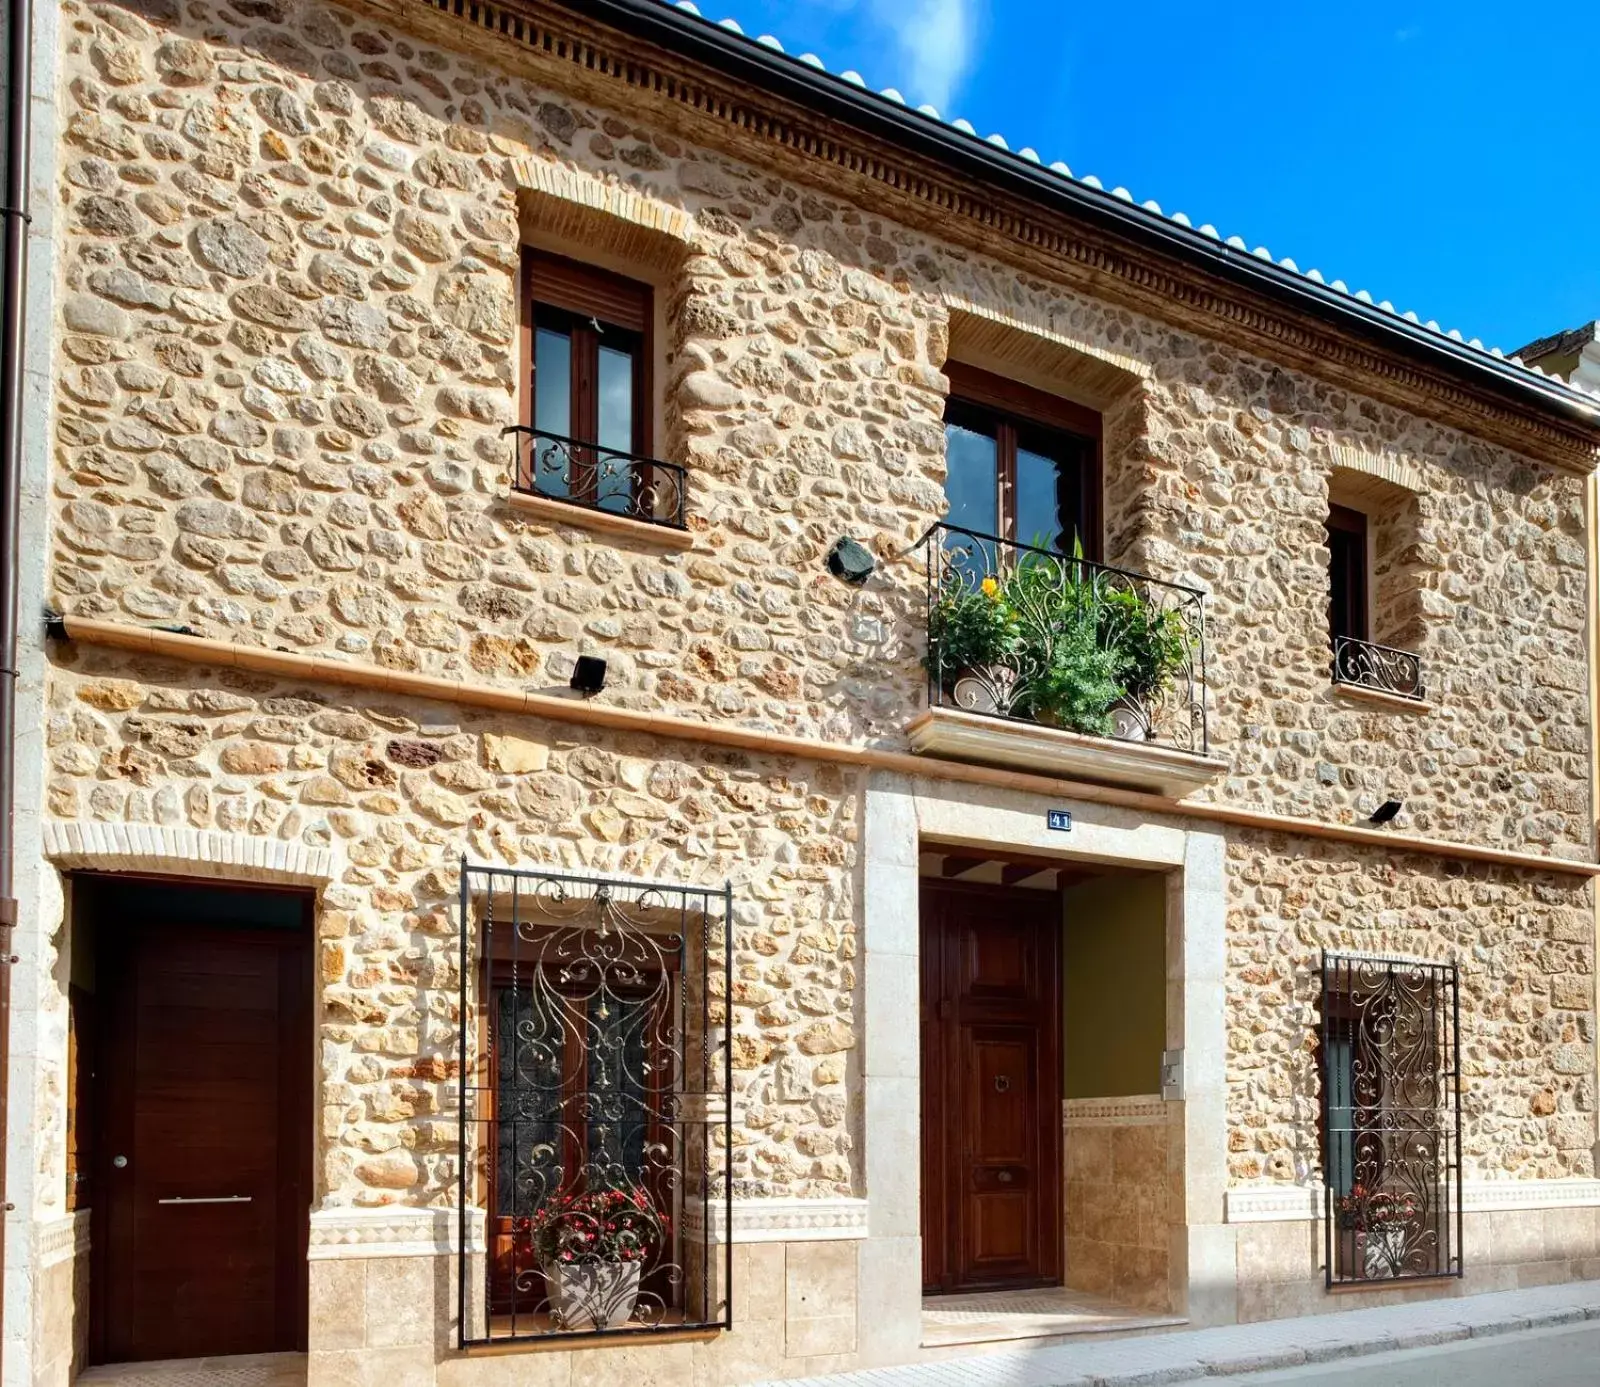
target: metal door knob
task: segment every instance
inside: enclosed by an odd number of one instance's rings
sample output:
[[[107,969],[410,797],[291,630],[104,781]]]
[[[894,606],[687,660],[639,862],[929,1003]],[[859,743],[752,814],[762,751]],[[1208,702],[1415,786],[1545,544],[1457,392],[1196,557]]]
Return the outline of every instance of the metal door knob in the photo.
[[[1009,1077],[1001,1075],[995,1078],[994,1084],[996,1092],[1004,1094],[1010,1090],[1011,1084]]]
[[[123,1155],[118,1155],[113,1158],[112,1165],[118,1170],[126,1168],[128,1164],[128,1158]]]

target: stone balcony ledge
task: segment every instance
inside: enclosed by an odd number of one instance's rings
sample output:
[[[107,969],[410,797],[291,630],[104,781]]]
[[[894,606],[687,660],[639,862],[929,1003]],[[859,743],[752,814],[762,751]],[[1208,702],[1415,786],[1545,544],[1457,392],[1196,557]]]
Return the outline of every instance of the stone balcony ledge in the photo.
[[[922,712],[906,729],[912,752],[1004,767],[1154,793],[1176,799],[1205,786],[1227,772],[1226,761],[1152,742],[1095,737],[1024,721],[937,707]]]

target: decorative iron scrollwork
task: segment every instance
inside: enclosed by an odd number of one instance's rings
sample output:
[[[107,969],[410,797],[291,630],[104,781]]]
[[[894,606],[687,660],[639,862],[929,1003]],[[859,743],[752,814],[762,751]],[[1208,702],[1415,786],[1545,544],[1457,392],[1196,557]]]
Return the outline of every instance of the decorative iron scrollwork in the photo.
[[[721,1009],[730,987],[726,932],[730,891],[470,866],[462,864],[462,958],[461,1210],[482,1206],[487,1220],[486,1258],[476,1273],[462,1252],[461,1343],[619,1330],[725,1326],[728,1302],[717,1299],[709,1229],[713,1202],[731,1213],[731,1061]],[[467,1296],[475,1278],[483,1301]]]
[[[1425,696],[1420,657],[1414,653],[1354,638],[1341,636],[1334,639],[1332,678],[1335,683],[1376,690],[1403,698],[1421,701]]]
[[[512,487],[519,492],[674,529],[685,529],[687,470],[682,466],[519,425],[502,429],[502,436],[513,439]]]
[[[1196,589],[1059,553],[938,523],[924,536],[929,703],[1002,718],[1035,721],[1090,735],[1156,742],[1202,754],[1207,750],[1204,596]]]
[[[1458,977],[1455,965],[1353,955],[1323,955],[1321,1062],[1322,1067],[1327,1278],[1329,1284],[1461,1275],[1461,1135]]]

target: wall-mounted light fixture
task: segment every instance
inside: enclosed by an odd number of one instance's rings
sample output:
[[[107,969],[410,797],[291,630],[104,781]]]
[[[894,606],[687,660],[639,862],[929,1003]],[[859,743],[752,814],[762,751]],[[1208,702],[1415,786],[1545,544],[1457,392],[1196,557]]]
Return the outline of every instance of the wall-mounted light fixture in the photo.
[[[576,660],[569,682],[572,689],[587,697],[595,695],[604,688],[607,670],[607,663],[605,659],[587,655],[579,655]]]
[[[873,555],[867,548],[851,538],[843,537],[836,541],[827,556],[827,566],[832,574],[848,584],[855,586],[863,585],[875,570],[876,561]]]
[[[1381,825],[1389,823],[1396,818],[1403,806],[1403,802],[1398,800],[1390,799],[1381,804],[1370,816],[1369,821],[1375,825]]]

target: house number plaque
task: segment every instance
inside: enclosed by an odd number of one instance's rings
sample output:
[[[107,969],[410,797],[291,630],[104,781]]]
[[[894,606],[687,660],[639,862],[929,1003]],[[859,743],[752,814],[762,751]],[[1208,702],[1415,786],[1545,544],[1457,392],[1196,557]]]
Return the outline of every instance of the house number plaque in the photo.
[[[1049,830],[1068,832],[1072,831],[1072,815],[1071,811],[1052,809],[1047,811],[1047,826]]]

